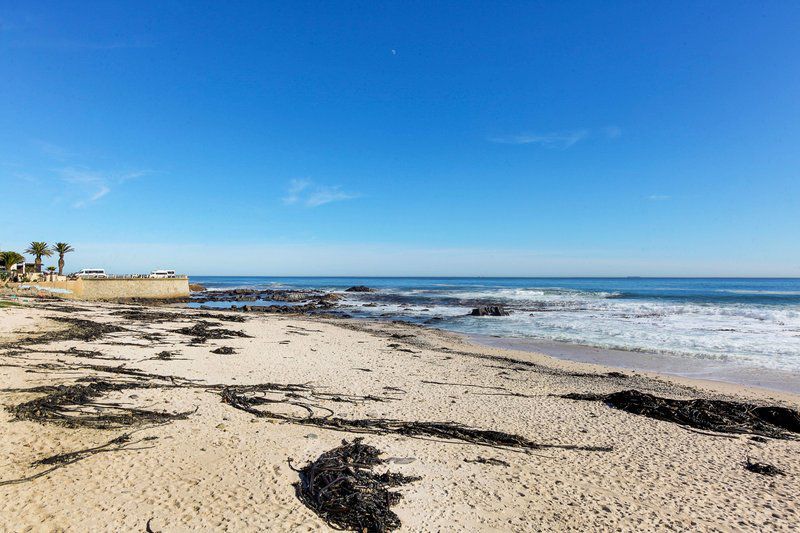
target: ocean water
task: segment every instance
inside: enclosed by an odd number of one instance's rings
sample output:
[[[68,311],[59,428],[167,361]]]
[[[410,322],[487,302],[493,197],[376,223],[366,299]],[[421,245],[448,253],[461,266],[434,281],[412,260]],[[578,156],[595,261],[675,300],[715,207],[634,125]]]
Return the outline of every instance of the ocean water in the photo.
[[[192,280],[213,289],[241,287],[256,288],[296,288],[341,291],[349,286],[363,284],[378,290],[372,293],[348,293],[342,304],[343,310],[356,317],[404,320],[463,333],[514,339],[538,339],[634,352],[654,353],[677,358],[713,361],[719,365],[797,373],[800,380],[800,279],[558,278],[439,278],[209,277],[191,276]],[[502,317],[467,317],[471,308],[488,304],[503,304],[512,314]]]

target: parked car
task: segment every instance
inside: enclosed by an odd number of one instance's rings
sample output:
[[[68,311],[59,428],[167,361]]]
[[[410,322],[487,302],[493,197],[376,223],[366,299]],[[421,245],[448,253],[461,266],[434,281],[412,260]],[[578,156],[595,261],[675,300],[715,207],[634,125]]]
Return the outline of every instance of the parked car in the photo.
[[[108,277],[104,269],[83,269],[78,272],[74,274],[74,277],[81,278],[96,278],[94,279],[102,278],[106,278]]]
[[[176,276],[175,270],[155,270],[150,273],[149,278],[175,278]]]

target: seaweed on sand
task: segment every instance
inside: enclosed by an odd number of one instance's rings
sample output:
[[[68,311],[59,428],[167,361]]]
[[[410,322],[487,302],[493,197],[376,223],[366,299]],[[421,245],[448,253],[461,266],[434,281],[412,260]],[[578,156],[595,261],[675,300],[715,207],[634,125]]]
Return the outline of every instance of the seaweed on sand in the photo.
[[[698,399],[685,400],[665,398],[635,390],[627,390],[608,394],[587,394],[573,393],[561,396],[568,399],[606,402],[608,406],[628,412],[697,429],[721,433],[744,434],[751,434],[784,439],[797,438],[792,434],[800,434],[800,413],[793,409],[777,406],[759,406],[742,402],[720,400]]]
[[[284,410],[288,409],[306,413],[306,417],[295,417],[302,420],[311,419],[325,419],[334,414],[332,410],[317,403],[324,400],[339,403],[348,403],[355,404],[369,401],[382,402],[397,400],[397,398],[370,395],[364,396],[321,392],[306,384],[287,384],[265,383],[256,385],[234,386],[223,386],[219,389],[223,402],[258,417],[267,417],[274,414],[276,418],[288,421],[292,421],[296,418],[291,415],[274,413],[255,408],[266,405],[281,405]]]
[[[101,403],[96,400],[109,393],[138,388],[146,388],[146,385],[138,383],[118,383],[97,380],[84,384],[47,386],[28,389],[28,392],[43,392],[44,396],[7,408],[10,413],[14,415],[16,420],[23,420],[55,424],[70,428],[83,427],[97,429],[110,429],[145,424],[161,424],[171,420],[187,418],[191,412],[168,413],[124,406],[119,403]]]
[[[773,465],[767,463],[755,462],[748,457],[744,464],[745,469],[752,472],[768,476],[785,475],[784,471],[778,468]]]
[[[234,322],[241,323],[247,320],[244,316],[227,312],[216,313],[204,312],[193,312],[189,310],[185,312],[175,312],[142,308],[133,308],[115,311],[109,314],[128,320],[157,323],[172,322],[176,322],[201,318],[211,319],[229,322]]]
[[[200,313],[195,313],[191,315],[194,318],[202,318],[213,319],[228,322],[244,323],[247,319],[246,316],[228,313],[216,313],[202,312]]]
[[[301,480],[294,485],[298,499],[322,518],[334,529],[368,532],[384,532],[399,528],[401,524],[399,517],[390,509],[402,499],[402,495],[389,489],[421,479],[390,472],[379,474],[372,471],[375,467],[384,464],[379,449],[363,443],[361,438],[356,438],[351,444],[344,439],[341,446],[326,452],[297,471]]]
[[[493,458],[478,457],[474,459],[468,459],[466,458],[462,460],[466,463],[487,464],[495,466],[502,466],[509,467],[510,465],[509,463],[501,459]]]
[[[222,355],[231,355],[236,353],[237,352],[233,349],[235,348],[223,346],[210,351],[212,352],[211,353]]]
[[[71,347],[65,350],[49,349],[42,349],[40,350],[29,348],[7,351],[2,355],[9,357],[17,357],[22,355],[26,355],[34,353],[39,354],[53,354],[79,358],[110,360],[118,360],[118,358],[112,356],[108,356],[97,350],[91,350],[79,349],[75,347]]]
[[[309,403],[301,396],[294,394],[282,399],[269,399],[259,395],[253,395],[253,388],[246,386],[231,386],[222,388],[221,397],[223,402],[257,417],[278,420],[301,425],[355,433],[376,434],[393,434],[416,438],[427,438],[459,441],[482,446],[537,450],[550,448],[589,451],[611,451],[610,447],[546,444],[536,443],[521,436],[498,431],[477,429],[451,422],[405,421],[381,418],[371,419],[347,419],[334,416],[332,410],[322,407],[329,413],[319,416],[315,410],[321,407]],[[306,416],[300,416],[257,408],[269,404],[290,404],[305,410]],[[302,387],[301,391],[312,390],[306,385],[296,385],[293,387]],[[364,400],[386,400],[381,398],[366,396]],[[337,395],[326,399],[337,399]],[[281,389],[271,388],[273,392]]]
[[[134,309],[130,309],[115,311],[109,314],[120,317],[126,320],[133,320],[137,321],[157,323],[179,321],[189,317],[186,315],[179,313],[163,311],[150,311],[136,308]]]
[[[166,361],[175,360],[175,356],[179,353],[178,352],[166,350],[159,352],[152,357],[146,360],[157,360]]]
[[[109,333],[113,333],[125,331],[125,329],[115,325],[106,323],[96,322],[90,320],[67,317],[49,317],[50,320],[67,324],[65,329],[53,331],[49,331],[28,337],[15,341],[14,345],[33,344],[37,344],[71,340],[75,340],[87,342],[95,340]]]
[[[238,337],[242,337],[249,338],[250,336],[243,332],[215,327],[212,326],[217,325],[207,321],[200,321],[193,326],[181,328],[175,331],[181,334],[194,337],[191,342],[194,344],[200,344],[204,343],[209,339],[228,339]]]
[[[131,441],[131,433],[125,433],[101,445],[65,453],[53,455],[33,462],[30,467],[48,466],[52,467],[32,475],[17,479],[0,481],[0,486],[16,484],[35,480],[51,473],[56,470],[70,465],[97,454],[127,450],[139,450],[145,448],[131,448],[135,445],[147,441],[155,440],[157,437],[152,436],[142,438],[136,441]]]

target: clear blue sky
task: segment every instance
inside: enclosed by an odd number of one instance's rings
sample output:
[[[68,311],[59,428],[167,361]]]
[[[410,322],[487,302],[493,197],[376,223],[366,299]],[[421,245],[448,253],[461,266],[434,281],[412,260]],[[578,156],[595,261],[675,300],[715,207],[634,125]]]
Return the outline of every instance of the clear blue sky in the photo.
[[[76,248],[67,269],[98,266],[120,273],[170,266],[194,274],[525,275],[800,275],[800,4],[796,2],[85,2],[0,2],[0,249],[21,248],[30,240],[70,241]]]

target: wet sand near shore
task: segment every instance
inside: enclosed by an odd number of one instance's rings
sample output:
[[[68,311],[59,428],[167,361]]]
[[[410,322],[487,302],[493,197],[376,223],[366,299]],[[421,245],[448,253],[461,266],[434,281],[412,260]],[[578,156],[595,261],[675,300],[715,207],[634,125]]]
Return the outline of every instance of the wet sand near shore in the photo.
[[[631,389],[667,398],[711,398],[798,409],[800,397],[791,393],[681,379],[560,360],[540,354],[472,344],[456,335],[405,324],[108,304],[23,301],[24,306],[0,308],[1,438],[0,530],[143,531],[229,530],[234,531],[329,531],[331,525],[296,497],[297,469],[356,436],[383,452],[384,465],[377,467],[415,479],[393,489],[403,496],[394,507],[402,531],[661,530],[791,530],[800,518],[800,442],[768,432],[718,433],[625,412],[600,402],[569,399],[563,395],[605,395]],[[782,474],[769,475],[745,469],[748,460],[777,467]]]
[[[503,349],[545,354],[559,359],[610,366],[625,369],[642,371],[725,384],[741,385],[791,393],[800,395],[800,378],[797,373],[772,369],[747,367],[711,359],[701,359],[654,353],[621,350],[604,348],[561,342],[527,338],[505,338],[483,335],[467,335],[466,339],[477,344]]]

